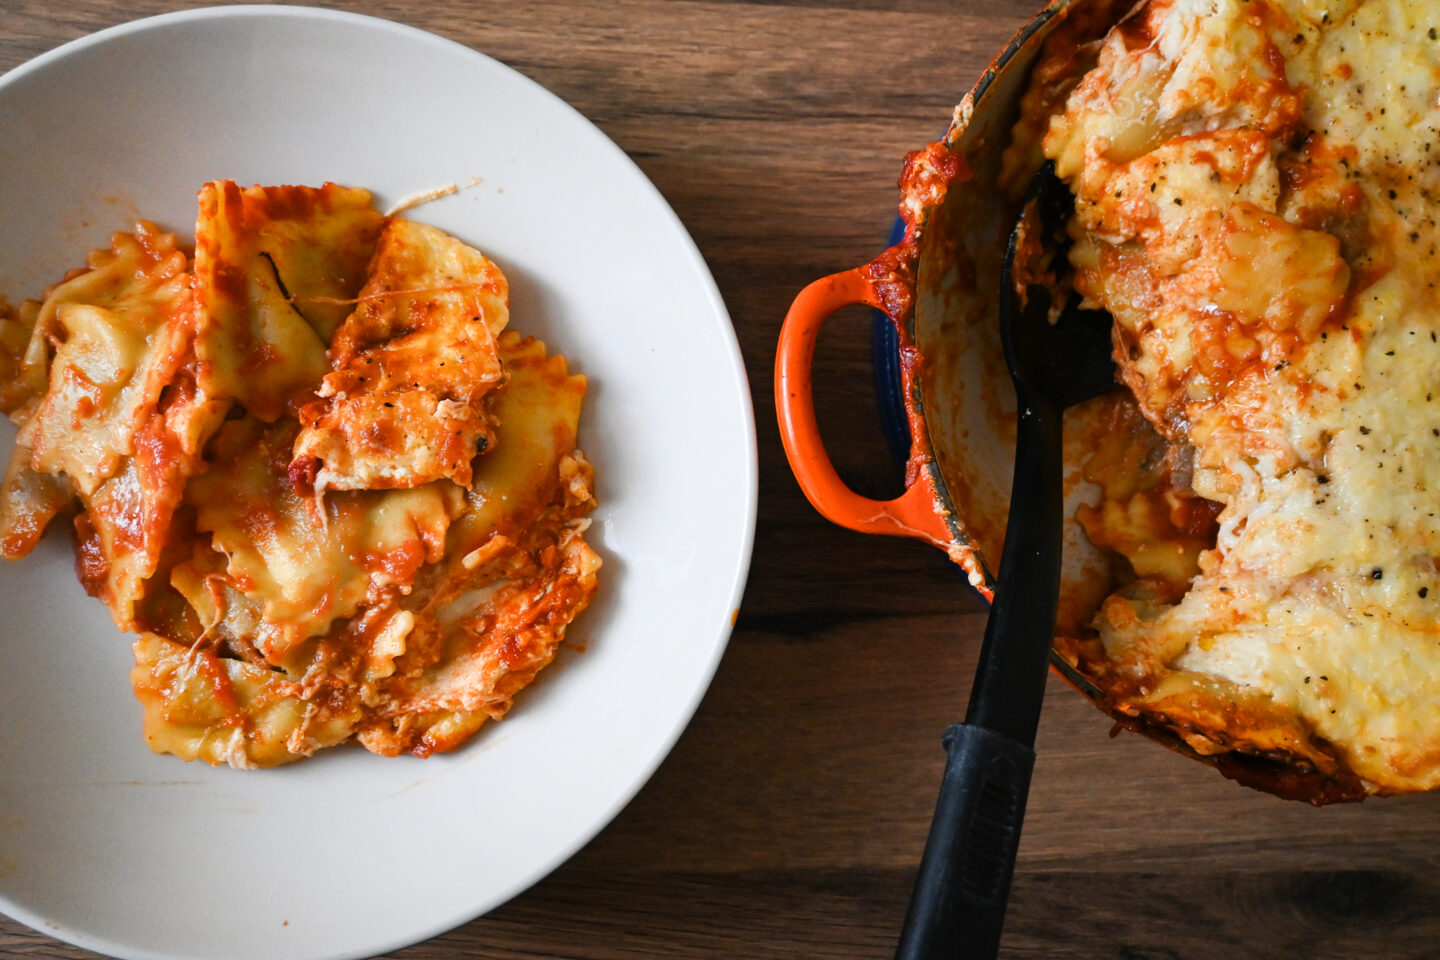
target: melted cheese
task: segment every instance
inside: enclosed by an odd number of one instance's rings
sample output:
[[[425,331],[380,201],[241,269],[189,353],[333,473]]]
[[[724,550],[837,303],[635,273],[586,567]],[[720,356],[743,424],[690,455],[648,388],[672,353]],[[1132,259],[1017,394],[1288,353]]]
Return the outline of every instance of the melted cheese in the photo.
[[[78,522],[81,581],[107,603],[118,626],[133,627],[133,610],[170,539],[169,525],[186,479],[198,469],[200,450],[225,409],[195,387],[194,316],[188,261],[172,236],[142,222],[134,234],[115,234],[110,250],[92,252],[88,267],[52,288],[34,314],[31,338],[17,366],[47,368],[48,391],[30,398],[20,410],[21,435],[0,493],[0,550],[11,559],[29,552],[51,518],[77,494],[86,511]]]
[[[378,752],[392,753],[404,750],[422,755],[453,749],[486,719],[502,717],[512,704],[515,694],[552,660],[576,611],[585,609],[593,595],[601,560],[580,538],[587,522],[556,525],[556,517],[535,526],[526,542],[501,552],[477,570],[472,583],[485,584],[473,605],[440,628],[438,660],[422,670],[404,675],[389,687],[392,705],[363,731],[360,738]],[[395,666],[402,671],[410,665],[402,659]]]
[[[22,421],[29,418],[30,412],[21,413],[21,408],[44,393],[46,386],[46,345],[43,340],[35,341],[33,333],[42,305],[39,301],[30,300],[15,309],[0,298],[0,411],[17,417]]]
[[[11,559],[29,552],[47,523],[77,497],[77,570],[87,590],[105,602],[117,624],[138,634],[132,683],[143,708],[146,741],[158,752],[247,768],[288,763],[352,738],[382,754],[454,750],[487,719],[499,718],[554,653],[596,589],[600,559],[584,541],[593,472],[575,442],[586,381],[538,342],[508,330],[507,281],[490,260],[434,228],[379,216],[363,190],[251,187],[216,182],[203,188],[194,274],[175,240],[145,224],[47,292],[45,301],[0,311],[0,402],[21,427],[0,492],[0,553]]]
[[[472,487],[466,492],[467,510],[456,524],[454,550],[463,557],[497,533],[516,538],[557,495],[558,487],[569,478],[563,476],[562,463],[576,446],[579,416],[587,385],[585,377],[570,374],[564,357],[547,355],[544,343],[508,330],[500,336],[498,347],[509,382],[495,405],[499,427],[496,451],[477,461]]]
[[[498,400],[499,434],[496,452],[478,459],[473,487],[466,492],[467,509],[452,528],[446,567],[408,603],[424,616],[423,640],[395,662],[396,678],[388,685],[393,705],[360,733],[363,743],[380,753],[415,752],[423,755],[455,748],[487,718],[499,718],[510,708],[515,693],[552,659],[573,617],[587,606],[596,588],[600,560],[580,537],[589,521],[579,519],[593,507],[591,467],[574,447],[586,379],[569,374],[564,357],[549,357],[540,342],[506,330],[497,343],[507,375],[507,387]]]
[[[134,453],[136,433],[159,402],[160,392],[182,363],[191,307],[187,257],[176,248],[175,238],[143,223],[136,234],[115,234],[110,250],[93,253],[88,269],[50,291],[38,315],[32,335],[54,345],[49,367],[49,385],[27,436],[36,470],[68,477],[81,495],[89,495],[121,466],[122,459]]]
[[[468,487],[471,460],[494,440],[493,424],[482,403],[501,381],[502,371],[494,340],[508,322],[508,284],[499,270],[485,256],[433,227],[404,220],[390,220],[381,236],[370,274],[355,311],[337,331],[330,351],[335,370],[326,375],[318,394],[324,399],[301,411],[305,427],[295,445],[296,460],[314,472],[315,490],[411,487],[445,477]]]
[[[7,559],[17,559],[26,555],[33,549],[49,523],[74,497],[69,485],[61,479],[37,471],[32,467],[33,453],[28,446],[16,444],[0,486],[0,555]]]
[[[221,658],[206,650],[186,647],[152,633],[144,633],[134,644],[135,665],[131,672],[132,685],[144,711],[144,734],[150,749],[186,760],[199,759],[212,764],[227,764],[242,769],[273,766],[303,759],[321,748],[336,745],[350,737],[359,715],[358,704],[336,710],[332,705],[309,703],[294,694],[283,673],[233,659]]]
[[[196,347],[204,365],[202,386],[209,394],[235,400],[254,416],[271,423],[291,405],[307,400],[330,368],[325,355],[330,334],[359,291],[383,218],[373,209],[368,191],[328,184],[320,188],[291,186],[239,188],[234,182],[207,183],[199,195],[195,266],[197,300],[201,318]]]
[[[1108,40],[1098,67],[1079,86],[1045,142],[1077,192],[1076,286],[1115,315],[1124,378],[1144,411],[1173,442],[1194,446],[1194,491],[1223,505],[1218,536],[1179,603],[1163,602],[1142,581],[1106,602],[1096,621],[1107,657],[1134,683],[1122,710],[1164,709],[1194,721],[1216,697],[1257,706],[1209,731],[1214,740],[1289,751],[1323,768],[1332,753],[1373,790],[1395,792],[1440,787],[1440,510],[1430,486],[1440,474],[1440,312],[1433,293],[1440,276],[1435,198],[1440,195],[1440,44],[1424,41],[1433,9],[1401,0],[1325,3],[1305,0],[1158,0]]]
[[[256,546],[240,531],[216,532],[216,543],[244,544],[227,557],[205,547],[174,568],[173,581],[210,629],[231,640],[254,640],[259,655],[285,666],[284,672],[259,673],[223,659],[225,674],[190,672],[184,685],[173,682],[184,648],[138,645],[148,658],[135,673],[152,743],[177,754],[251,767],[295,760],[328,738],[354,736],[370,750],[387,755],[409,752],[423,756],[456,748],[487,720],[504,716],[518,691],[552,660],[572,620],[589,605],[601,560],[582,539],[593,504],[591,468],[574,446],[585,379],[569,374],[564,357],[548,357],[542,343],[506,330],[497,343],[508,383],[497,405],[500,418],[498,449],[477,462],[475,481],[446,537],[443,557],[396,580],[380,575],[385,565],[356,569],[339,558],[364,552],[394,533],[399,544],[419,544],[425,535],[414,523],[414,506],[437,491],[463,492],[445,481],[417,489],[328,494],[328,529],[303,531],[314,503],[286,490],[278,466],[287,440],[280,428],[233,420],[217,435],[215,449],[241,451],[242,469],[216,464],[235,479],[214,490],[197,477],[200,527],[210,513],[236,520],[262,517],[254,502],[273,502],[278,507],[260,527],[271,552],[289,543],[332,580],[309,576],[305,567],[284,557],[275,565],[285,576],[268,577]],[[354,617],[329,617],[320,641],[280,647],[275,630],[290,622],[283,613],[308,601],[326,610],[339,597],[348,597]],[[208,686],[219,683],[237,691],[231,713],[217,710]],[[323,700],[332,712],[317,715],[310,705]]]
[[[292,420],[268,427],[251,418],[227,421],[213,441],[209,471],[191,480],[185,497],[196,509],[196,529],[212,534],[214,547],[227,556],[226,584],[261,606],[261,616],[252,638],[257,648],[271,662],[283,662],[290,649],[300,641],[326,633],[335,619],[351,617],[375,590],[408,588],[420,567],[443,557],[447,528],[463,507],[462,491],[449,482],[405,490],[336,493],[321,502],[298,496],[288,478],[288,458],[297,431]]]

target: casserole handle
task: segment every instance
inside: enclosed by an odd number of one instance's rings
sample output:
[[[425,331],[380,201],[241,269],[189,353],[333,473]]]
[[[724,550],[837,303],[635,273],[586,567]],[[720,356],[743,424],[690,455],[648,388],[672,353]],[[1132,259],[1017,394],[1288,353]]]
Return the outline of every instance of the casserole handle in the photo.
[[[814,351],[820,330],[833,313],[843,307],[860,304],[884,310],[883,302],[872,281],[859,268],[816,280],[800,292],[790,308],[780,334],[775,374],[775,397],[781,437],[789,463],[806,497],[821,514],[836,524],[861,532],[916,537],[943,547],[952,539],[946,523],[936,511],[932,492],[922,480],[912,483],[900,497],[887,501],[876,501],[856,493],[838,476],[820,438],[813,402],[811,373]]]

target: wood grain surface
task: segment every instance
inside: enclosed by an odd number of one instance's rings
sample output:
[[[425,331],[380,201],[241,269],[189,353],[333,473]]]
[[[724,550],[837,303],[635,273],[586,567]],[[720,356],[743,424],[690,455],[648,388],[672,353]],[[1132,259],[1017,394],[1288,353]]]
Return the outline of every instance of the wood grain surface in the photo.
[[[391,0],[325,4],[407,22],[479,49],[542,83],[589,117],[638,162],[686,223],[715,275],[734,321],[751,379],[759,439],[760,501],[753,567],[734,636],[714,684],[690,727],[652,781],[596,840],[547,879],[494,912],[447,934],[391,955],[406,960],[470,958],[854,958],[891,956],[942,771],[941,729],[962,715],[984,618],[983,604],[938,552],[921,545],[854,534],[827,524],[800,495],[779,445],[770,388],[776,335],[791,299],[809,280],[860,264],[882,249],[893,218],[901,157],[943,131],[953,105],[1041,0],[805,0],[766,2]],[[1002,953],[1008,957],[1197,960],[1204,958],[1415,958],[1440,956],[1440,797],[1414,797],[1317,810],[1254,793],[1131,735],[1111,736],[1109,721],[1061,684],[1052,682],[1038,739],[1039,756]],[[815,381],[823,431],[841,474],[870,496],[899,491],[874,410],[867,317],[856,309],[829,325],[817,355]],[[98,28],[188,5],[170,0],[0,0],[0,71]],[[0,956],[93,957],[0,916]]]

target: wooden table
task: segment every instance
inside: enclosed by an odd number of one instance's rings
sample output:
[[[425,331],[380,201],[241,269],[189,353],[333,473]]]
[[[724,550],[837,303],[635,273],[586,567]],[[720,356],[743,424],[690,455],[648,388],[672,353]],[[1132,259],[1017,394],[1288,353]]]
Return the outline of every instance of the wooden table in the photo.
[[[1041,0],[755,0],[382,1],[326,4],[407,22],[475,47],[532,77],[584,112],[637,161],[685,221],[714,272],[732,315],[751,378],[759,437],[760,507],[752,573],[733,638],[714,685],[679,745],[646,788],[591,845],[530,891],[466,927],[392,955],[398,958],[647,958],[888,957],[893,949],[943,764],[938,733],[963,713],[985,607],[938,552],[919,544],[856,535],[825,523],[802,498],[780,451],[770,390],[775,339],[789,301],[807,281],[860,263],[882,249],[894,212],[901,157],[943,131],[952,106]],[[1112,739],[1109,721],[1058,682],[1052,684],[1038,740],[1038,761],[1003,952],[1010,957],[1170,960],[1222,957],[1436,957],[1440,945],[1440,798],[1416,797],[1316,810],[1244,790],[1203,767],[1126,734]],[[860,310],[826,330],[814,376],[824,431],[842,474],[870,496],[899,490],[874,411],[867,318]],[[5,0],[0,7],[0,71],[98,28],[188,5],[174,0]],[[92,957],[0,917],[0,956]]]

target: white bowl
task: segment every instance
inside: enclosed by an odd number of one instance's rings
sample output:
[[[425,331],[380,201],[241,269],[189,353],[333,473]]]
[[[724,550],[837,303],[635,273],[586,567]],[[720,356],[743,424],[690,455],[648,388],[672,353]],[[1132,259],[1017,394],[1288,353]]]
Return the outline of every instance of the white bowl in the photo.
[[[0,78],[0,290],[14,302],[39,291],[140,215],[190,236],[198,186],[216,178],[263,184],[339,182],[371,188],[381,207],[450,183],[463,189],[409,213],[481,248],[512,280],[512,326],[539,336],[590,378],[580,443],[596,466],[599,502],[593,541],[605,562],[598,599],[573,627],[567,650],[519,699],[511,715],[450,756],[384,759],[347,745],[292,767],[246,774],[151,754],[140,736],[140,709],[128,688],[129,642],[76,582],[68,534],[54,530],[28,559],[0,566],[0,909],[39,930],[94,950],[132,958],[338,958],[385,952],[439,933],[500,904],[556,867],[607,823],[656,769],[699,703],[727,641],[749,564],[756,503],[755,432],[744,368],[722,300],[690,237],[657,191],[613,143],[562,101],[499,63],[460,45],[385,21],[309,8],[235,7],[193,11],[136,22],[68,44]],[[0,455],[8,451],[14,430],[2,425]]]

